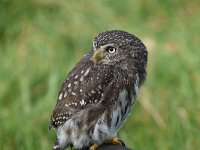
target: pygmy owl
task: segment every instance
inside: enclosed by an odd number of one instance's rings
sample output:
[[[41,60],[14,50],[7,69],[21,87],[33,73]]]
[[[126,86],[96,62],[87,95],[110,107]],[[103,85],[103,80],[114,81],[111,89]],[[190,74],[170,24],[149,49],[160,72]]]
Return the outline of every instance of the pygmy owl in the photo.
[[[67,76],[62,85],[58,96],[56,105],[50,120],[50,127],[57,129],[57,138],[53,148],[55,150],[63,150],[68,146],[72,146],[76,149],[80,149],[90,147],[94,144],[99,145],[114,138],[122,125],[125,121],[135,101],[139,88],[144,81],[146,76],[147,52],[146,48],[142,41],[135,36],[127,32],[118,30],[113,30],[100,33],[100,34],[95,37],[90,51],[85,55],[81,59]]]

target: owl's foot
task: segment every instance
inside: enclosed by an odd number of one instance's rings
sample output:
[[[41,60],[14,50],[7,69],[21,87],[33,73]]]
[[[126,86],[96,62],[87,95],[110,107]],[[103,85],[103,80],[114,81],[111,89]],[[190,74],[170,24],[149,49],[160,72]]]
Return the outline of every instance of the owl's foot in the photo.
[[[101,145],[95,144],[93,144],[90,148],[89,150],[97,150],[97,148]]]
[[[112,138],[106,141],[105,143],[108,144],[113,144],[125,146],[124,142],[116,137],[112,137]]]
[[[109,144],[120,145],[125,146],[124,142],[116,137],[112,137],[112,138],[108,140],[103,144]],[[97,148],[101,146],[97,144],[93,144],[90,148],[89,150],[96,150],[99,149]]]
[[[124,142],[116,137],[112,137],[112,138],[108,140],[103,144],[112,144],[125,146]],[[90,148],[90,150],[97,150],[97,148],[101,145],[95,144],[93,144]]]

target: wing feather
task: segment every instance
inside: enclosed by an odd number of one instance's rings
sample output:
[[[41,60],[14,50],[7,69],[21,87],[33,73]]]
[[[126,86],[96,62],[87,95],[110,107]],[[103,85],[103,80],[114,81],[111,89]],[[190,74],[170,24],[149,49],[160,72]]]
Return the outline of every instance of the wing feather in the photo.
[[[88,105],[97,103],[103,99],[104,95],[102,94],[104,90],[109,84],[113,79],[113,70],[111,66],[105,65],[95,65],[91,59],[93,53],[91,50],[91,52],[85,55],[77,64],[74,69],[70,72],[65,80],[62,85],[58,96],[56,105],[50,120],[50,126],[52,126],[56,128],[60,125],[61,125],[69,119],[78,112],[82,110]]]

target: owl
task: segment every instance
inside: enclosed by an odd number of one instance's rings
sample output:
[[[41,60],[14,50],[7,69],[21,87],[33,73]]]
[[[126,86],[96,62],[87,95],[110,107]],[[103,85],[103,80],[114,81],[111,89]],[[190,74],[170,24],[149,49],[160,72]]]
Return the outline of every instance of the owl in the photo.
[[[136,99],[139,89],[146,77],[147,51],[145,46],[139,38],[127,32],[119,30],[113,30],[100,33],[100,34],[95,37],[92,43],[91,50],[86,54],[82,58],[70,72],[64,81],[59,92],[56,105],[51,117],[49,126],[55,128],[57,131],[57,138],[53,148],[55,150],[62,150],[69,146],[73,146],[76,149],[95,149],[100,145],[108,142],[116,144],[120,144],[120,140],[116,138],[116,134],[125,121]]]

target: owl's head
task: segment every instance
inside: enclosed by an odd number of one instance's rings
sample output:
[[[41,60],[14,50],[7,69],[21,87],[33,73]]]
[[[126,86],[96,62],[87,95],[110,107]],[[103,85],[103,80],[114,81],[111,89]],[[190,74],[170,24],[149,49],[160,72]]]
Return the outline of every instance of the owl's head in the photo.
[[[143,66],[146,67],[147,57],[147,53],[146,48],[142,41],[133,35],[127,32],[118,30],[111,30],[113,31],[109,31],[103,32],[96,36],[93,42],[93,49],[94,53],[93,54],[93,58],[92,58],[95,64],[104,64],[111,65],[124,64],[132,62],[134,63],[138,63]]]

